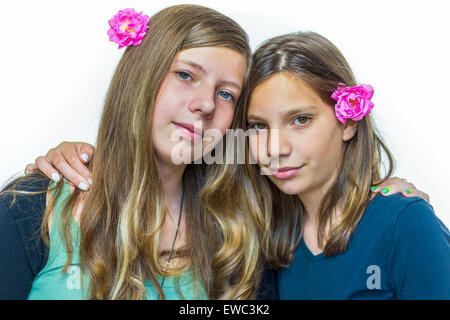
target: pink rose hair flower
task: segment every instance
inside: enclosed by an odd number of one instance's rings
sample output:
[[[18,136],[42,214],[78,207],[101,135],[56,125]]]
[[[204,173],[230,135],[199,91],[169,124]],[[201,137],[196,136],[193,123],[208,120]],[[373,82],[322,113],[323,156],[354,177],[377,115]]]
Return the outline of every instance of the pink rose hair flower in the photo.
[[[110,28],[107,33],[109,36],[109,40],[118,44],[119,44],[118,49],[131,45],[138,46],[141,42],[146,33],[149,26],[150,17],[142,14],[142,10],[139,14],[133,8],[126,8],[128,9],[121,10],[108,21]]]
[[[355,121],[361,120],[364,116],[369,114],[374,106],[373,102],[371,100],[374,93],[372,86],[363,84],[352,87],[346,87],[340,83],[337,90],[330,96],[338,102],[335,105],[335,113],[338,119],[341,123],[345,123],[347,119],[351,119]]]

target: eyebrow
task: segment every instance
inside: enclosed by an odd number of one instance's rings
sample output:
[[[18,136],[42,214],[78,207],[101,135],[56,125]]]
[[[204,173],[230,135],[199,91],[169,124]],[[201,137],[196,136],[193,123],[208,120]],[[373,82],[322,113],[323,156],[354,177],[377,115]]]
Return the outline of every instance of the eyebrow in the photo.
[[[283,113],[282,116],[284,118],[289,118],[297,114],[307,112],[312,112],[317,110],[317,108],[315,106],[311,105],[306,105],[308,106],[304,106],[289,110]],[[247,119],[258,120],[263,121],[264,119],[256,115],[250,114],[247,117]]]
[[[229,81],[222,81],[221,84],[222,84],[234,87],[240,91],[242,90],[241,86],[236,83],[237,82]]]
[[[178,61],[189,65],[195,68],[200,70],[204,73],[206,73],[205,69],[199,64],[196,63],[190,60],[178,60]]]
[[[183,60],[179,59],[178,62],[184,63],[189,65],[193,67],[194,68],[199,69],[201,72],[206,73],[206,71],[201,65],[190,60]],[[235,87],[237,89],[240,91],[242,90],[242,87],[237,83],[233,81],[228,81],[224,80],[226,81],[221,81],[221,85],[222,84]]]

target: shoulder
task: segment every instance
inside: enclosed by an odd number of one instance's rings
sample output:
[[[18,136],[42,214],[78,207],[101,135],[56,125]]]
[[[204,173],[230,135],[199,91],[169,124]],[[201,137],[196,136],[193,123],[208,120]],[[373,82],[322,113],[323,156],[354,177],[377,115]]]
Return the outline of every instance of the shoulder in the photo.
[[[11,214],[13,219],[18,220],[27,219],[37,215],[41,216],[45,210],[46,204],[46,195],[45,191],[47,190],[50,180],[39,177],[23,177],[14,180],[5,186],[0,193],[0,203],[3,207],[2,211],[7,211]],[[13,191],[21,191],[19,193]]]
[[[401,211],[399,212],[394,224],[395,239],[401,239],[402,237],[415,238],[415,241],[424,241],[421,243],[433,242],[437,238],[441,238],[444,242],[448,242],[449,236],[449,230],[445,225],[438,217],[429,203],[420,198],[411,198],[410,202],[403,206]]]
[[[21,238],[24,244],[29,240],[39,238],[40,229],[46,206],[46,192],[50,180],[38,174],[34,174],[16,179],[6,185],[0,192],[0,220],[2,230],[14,228]]]
[[[430,221],[438,219],[437,218],[431,205],[420,197],[405,197],[400,194],[395,194],[390,196],[386,196],[378,195],[371,201],[366,209],[365,215],[371,220],[379,220],[379,222],[385,225],[395,226],[400,223],[400,224],[405,220],[419,218],[419,220],[426,220]],[[419,223],[419,221],[410,221],[413,223]]]
[[[420,197],[404,197],[400,194],[396,194],[391,196],[386,196],[378,195],[370,202],[365,211],[358,228],[361,232],[365,232],[375,236],[375,234],[394,245],[399,242],[422,241],[425,243],[442,243],[447,241],[449,233],[448,229],[435,213],[432,206]]]
[[[371,201],[377,200],[372,205],[371,212],[367,212],[372,225],[371,227],[378,226],[380,230],[389,231],[384,233],[390,239],[392,250],[402,248],[403,253],[424,251],[433,252],[441,251],[448,255],[450,246],[450,234],[448,229],[442,221],[438,218],[430,204],[421,198],[416,197],[412,198],[404,197],[400,194],[384,197],[380,195]],[[373,223],[377,219],[377,223]]]
[[[397,194],[385,197],[380,195],[375,198],[376,202],[373,203],[373,210],[384,219],[390,221],[397,232],[403,229],[411,229],[418,228],[423,231],[429,228],[449,230],[437,216],[432,206],[428,202],[421,198],[417,197],[405,197],[400,194]]]

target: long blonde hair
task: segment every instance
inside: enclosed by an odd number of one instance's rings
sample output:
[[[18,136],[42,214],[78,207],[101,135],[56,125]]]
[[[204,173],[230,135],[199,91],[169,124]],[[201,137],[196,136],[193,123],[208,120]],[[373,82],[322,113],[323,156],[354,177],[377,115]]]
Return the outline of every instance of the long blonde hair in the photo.
[[[246,33],[236,22],[214,10],[196,5],[178,5],[164,9],[151,17],[149,31],[139,46],[127,48],[117,67],[107,94],[97,138],[95,155],[90,164],[93,175],[93,183],[85,199],[80,224],[81,233],[80,262],[82,273],[89,281],[89,297],[95,299],[143,299],[146,290],[143,282],[148,279],[161,298],[165,297],[160,285],[156,279],[157,275],[170,276],[179,274],[181,270],[164,270],[160,263],[159,242],[167,211],[157,167],[151,133],[152,113],[158,90],[175,56],[179,51],[195,47],[218,46],[230,48],[244,55],[250,66],[251,52]],[[214,188],[216,181],[212,178],[215,166],[192,164],[187,166],[183,176],[186,182],[186,247],[185,254],[194,278],[198,280],[209,297],[215,299],[243,299],[255,297],[260,268],[257,229],[247,211],[238,210],[217,200],[218,195]],[[62,225],[64,243],[69,254],[65,269],[69,266],[73,252],[70,225],[73,221],[70,210],[82,193],[77,189],[69,198],[63,214],[65,218]],[[41,232],[43,237],[47,237],[49,214],[54,206],[52,202],[46,209]],[[61,189],[61,182],[57,188],[56,199]]]

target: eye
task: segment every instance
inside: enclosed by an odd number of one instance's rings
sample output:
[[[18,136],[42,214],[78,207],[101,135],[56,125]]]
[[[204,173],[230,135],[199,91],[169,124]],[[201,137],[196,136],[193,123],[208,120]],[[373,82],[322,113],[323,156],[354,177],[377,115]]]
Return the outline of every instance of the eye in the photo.
[[[307,124],[311,119],[310,117],[304,116],[300,116],[296,118],[295,119],[293,123],[296,125],[303,126]]]
[[[188,73],[184,71],[177,71],[176,73],[178,74],[179,78],[183,79],[184,80],[192,79],[191,75]]]
[[[234,101],[234,96],[228,92],[224,91],[219,91],[221,92],[217,92],[219,93],[217,94],[226,100]]]
[[[254,124],[249,124],[248,127],[250,129],[255,129],[256,131],[265,130],[263,129],[268,129],[268,126],[266,124],[262,123],[252,123]]]

